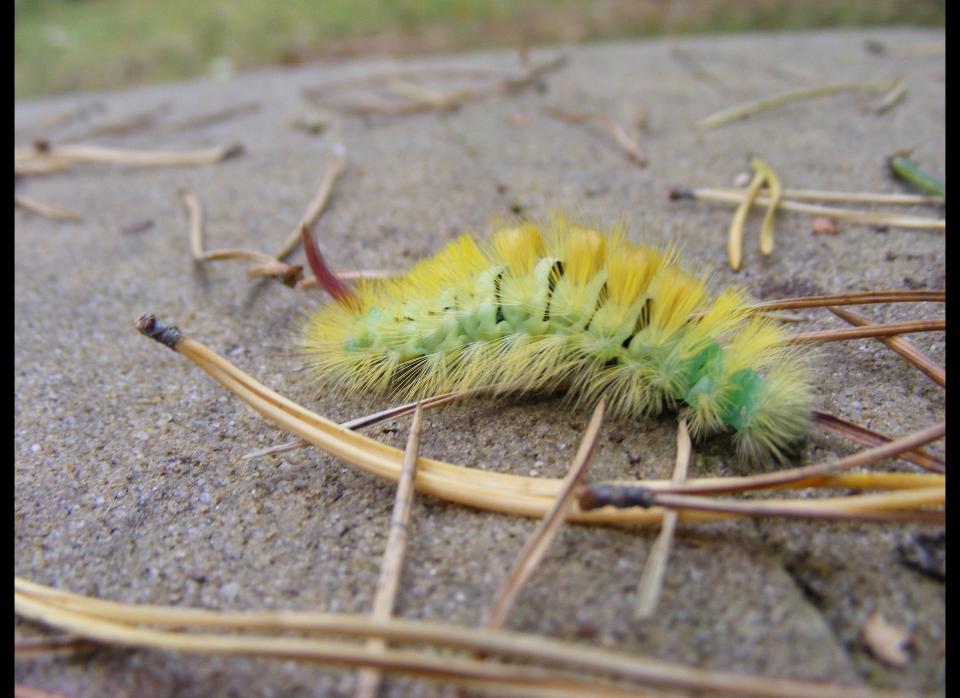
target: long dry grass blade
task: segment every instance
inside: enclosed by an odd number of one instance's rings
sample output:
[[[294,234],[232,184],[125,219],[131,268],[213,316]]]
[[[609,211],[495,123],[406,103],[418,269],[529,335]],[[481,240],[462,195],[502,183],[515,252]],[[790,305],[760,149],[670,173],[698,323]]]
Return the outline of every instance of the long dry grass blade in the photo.
[[[192,151],[173,152],[128,150],[88,144],[71,144],[61,145],[49,144],[42,148],[34,148],[31,157],[42,162],[47,159],[70,164],[81,163],[98,163],[140,166],[189,166],[214,164],[243,153],[243,146],[239,144]]]

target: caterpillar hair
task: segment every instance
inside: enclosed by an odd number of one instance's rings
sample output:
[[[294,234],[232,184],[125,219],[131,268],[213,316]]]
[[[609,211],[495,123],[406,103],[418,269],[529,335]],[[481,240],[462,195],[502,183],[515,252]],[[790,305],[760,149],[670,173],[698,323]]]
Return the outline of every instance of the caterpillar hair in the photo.
[[[606,395],[611,411],[624,415],[654,415],[665,409],[681,409],[695,438],[730,429],[742,459],[755,461],[769,455],[779,459],[809,431],[810,391],[806,367],[807,350],[783,344],[787,336],[778,322],[749,313],[746,293],[730,287],[710,301],[705,277],[682,269],[675,247],[658,248],[630,242],[620,227],[606,233],[556,217],[544,226],[529,221],[500,227],[485,241],[466,233],[398,279],[360,282],[354,289],[332,286],[337,301],[317,311],[307,322],[300,342],[307,365],[318,382],[340,393],[378,393],[413,400],[448,391],[500,385],[519,391],[565,389],[572,399],[589,404]],[[305,235],[311,264],[320,283],[328,273],[318,252]]]

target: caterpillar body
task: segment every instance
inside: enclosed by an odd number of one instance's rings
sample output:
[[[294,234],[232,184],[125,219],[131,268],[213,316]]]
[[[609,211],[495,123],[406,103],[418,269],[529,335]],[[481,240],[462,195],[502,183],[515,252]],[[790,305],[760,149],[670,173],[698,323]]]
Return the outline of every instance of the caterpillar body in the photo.
[[[315,313],[306,324],[300,343],[308,366],[320,382],[338,391],[385,393],[411,400],[453,390],[499,385],[517,391],[565,388],[576,401],[591,402],[605,394],[610,410],[625,415],[654,415],[666,408],[680,408],[695,438],[731,429],[741,457],[752,461],[769,455],[779,458],[809,430],[810,392],[803,351],[783,344],[786,335],[778,323],[750,313],[746,294],[729,287],[710,301],[705,278],[681,269],[676,250],[635,244],[619,228],[609,232],[578,226],[558,218],[543,226],[530,222],[501,227],[483,242],[466,233],[399,279],[361,282],[354,291]]]

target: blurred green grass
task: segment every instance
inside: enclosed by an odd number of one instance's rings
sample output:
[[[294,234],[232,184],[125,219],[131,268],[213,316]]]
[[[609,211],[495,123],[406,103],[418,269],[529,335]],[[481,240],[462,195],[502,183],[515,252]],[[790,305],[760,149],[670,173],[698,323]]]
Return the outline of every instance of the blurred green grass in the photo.
[[[783,30],[899,24],[944,26],[945,7],[941,0],[604,0],[527,0],[522,3],[498,0],[230,0],[17,0],[15,24],[15,97],[32,97],[79,90],[108,89],[262,66],[366,55],[393,55],[628,38],[666,34],[721,33],[750,30]]]

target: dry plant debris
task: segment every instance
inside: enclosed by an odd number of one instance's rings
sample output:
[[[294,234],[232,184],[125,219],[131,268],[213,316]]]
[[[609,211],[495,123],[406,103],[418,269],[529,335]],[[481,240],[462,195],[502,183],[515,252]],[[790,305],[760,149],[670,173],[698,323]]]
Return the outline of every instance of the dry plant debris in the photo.
[[[413,494],[413,482],[416,470],[423,419],[423,406],[418,402],[411,425],[393,508],[386,547],[384,553],[371,616],[378,620],[389,620],[393,613],[403,567]],[[357,698],[372,698],[377,695],[381,681],[381,675],[378,671],[369,669],[361,672],[358,678]],[[382,650],[386,648],[386,644],[381,638],[367,641],[367,647]]]
[[[647,619],[655,614],[661,593],[666,566],[672,544],[679,514],[672,509],[664,514],[660,532],[650,551],[637,588],[635,607],[635,618],[640,619]],[[692,446],[685,420],[681,418],[678,423],[677,436],[677,451],[674,469],[671,479],[671,485],[682,485],[686,480],[692,453]]]
[[[901,77],[876,81],[828,84],[808,87],[792,90],[768,97],[736,105],[713,113],[696,123],[695,128],[702,131],[712,129],[766,110],[780,107],[794,102],[848,92],[870,92],[886,94],[895,88],[902,81]]]
[[[243,146],[238,144],[191,151],[170,152],[166,151],[148,151],[121,149],[89,144],[71,144],[59,145],[43,142],[35,142],[31,147],[15,147],[15,174],[35,174],[65,170],[76,164],[98,163],[137,166],[194,166],[214,164],[243,153]]]
[[[49,219],[58,221],[79,222],[83,220],[82,215],[68,208],[53,204],[45,203],[32,198],[15,193],[15,206]]]
[[[304,96],[309,101],[340,113],[357,116],[385,115],[392,116],[438,110],[445,111],[455,110],[467,102],[496,95],[512,94],[534,86],[546,75],[563,67],[568,60],[562,56],[531,66],[520,74],[511,76],[488,70],[426,69],[407,71],[393,71],[361,78],[341,80],[305,90]],[[333,97],[338,93],[370,88],[387,90],[395,99],[389,102],[354,101],[338,100]],[[430,80],[483,80],[488,84],[478,87],[463,87],[442,92],[417,81]]]
[[[602,112],[591,111],[587,112],[564,109],[557,107],[544,107],[544,112],[566,123],[575,124],[597,123],[607,131],[621,150],[635,163],[642,167],[647,165],[647,159],[640,149],[639,144],[639,131],[646,118],[646,110],[641,108],[633,123],[629,128],[625,127],[610,115]]]
[[[874,612],[861,628],[861,636],[864,643],[875,657],[885,663],[895,667],[904,667],[910,662],[910,656],[906,650],[911,638],[909,630],[890,624],[880,612]]]
[[[852,486],[883,487],[883,483],[907,484],[908,491],[887,494],[846,496],[812,502],[805,500],[765,500],[762,511],[742,506],[741,502],[726,503],[722,509],[706,509],[703,502],[696,501],[680,517],[685,520],[709,520],[725,514],[795,516],[842,519],[943,521],[943,510],[927,510],[922,507],[942,505],[946,495],[942,476],[897,474],[893,479],[880,476],[889,474],[871,473],[866,480],[854,476],[847,479],[823,478],[842,468],[847,469],[901,453],[945,436],[945,425],[939,424],[839,461],[743,478],[703,478],[672,489],[679,491],[725,492],[783,486]],[[352,431],[347,430],[270,390],[197,341],[184,336],[177,328],[159,324],[153,315],[144,315],[138,322],[139,331],[184,355],[267,419],[328,453],[371,474],[397,481],[401,470],[402,452]],[[551,507],[563,484],[555,480],[475,470],[421,457],[415,482],[417,490],[469,506],[523,516],[542,517]],[[601,523],[653,523],[662,520],[662,508],[647,511],[637,509],[585,511],[581,496],[581,509],[571,512],[570,520]],[[669,483],[637,482],[632,484],[650,490],[671,490]]]
[[[648,696],[648,686],[726,694],[806,698],[879,698],[892,695],[852,686],[776,679],[690,667],[678,663],[510,631],[467,627],[424,621],[391,619],[384,622],[365,615],[282,611],[251,611],[229,612],[113,602],[78,595],[15,577],[15,610],[19,615],[97,642],[127,646],[213,654],[298,659],[356,667],[363,666],[506,694],[537,696]],[[388,642],[428,644],[429,650],[394,650],[372,651],[363,644],[264,634],[292,631],[362,640],[378,637]],[[533,665],[437,654],[441,646],[476,654],[497,655]],[[187,631],[147,629],[144,625],[191,629]],[[211,627],[235,631],[230,633],[197,632]],[[542,666],[563,666],[564,670]]]

